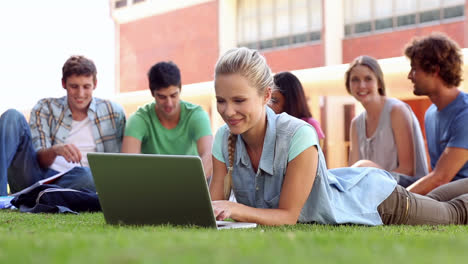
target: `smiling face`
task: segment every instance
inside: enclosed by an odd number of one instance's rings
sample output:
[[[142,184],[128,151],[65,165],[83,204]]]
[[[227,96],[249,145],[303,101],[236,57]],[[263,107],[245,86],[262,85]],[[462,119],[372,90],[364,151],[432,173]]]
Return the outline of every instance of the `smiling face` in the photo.
[[[158,116],[161,119],[171,120],[177,118],[180,112],[180,93],[181,89],[177,86],[172,85],[166,88],[158,89],[159,90],[154,90],[153,95],[156,101],[155,109]]]
[[[86,114],[91,101],[93,92],[96,86],[96,82],[93,76],[79,75],[74,74],[66,78],[62,83],[63,88],[67,90],[67,98],[69,107],[71,111],[74,116],[77,114]]]
[[[376,76],[372,70],[366,66],[362,65],[356,65],[350,72],[349,84],[351,95],[357,99],[357,100],[363,104],[379,99],[381,95],[379,94],[378,89],[378,81]]]
[[[231,133],[236,134],[242,134],[254,130],[261,122],[265,117],[265,105],[271,95],[271,91],[269,87],[264,91],[262,95],[259,95],[257,89],[249,84],[246,78],[238,74],[222,74],[215,77],[215,88],[217,103],[217,110],[230,129]]]

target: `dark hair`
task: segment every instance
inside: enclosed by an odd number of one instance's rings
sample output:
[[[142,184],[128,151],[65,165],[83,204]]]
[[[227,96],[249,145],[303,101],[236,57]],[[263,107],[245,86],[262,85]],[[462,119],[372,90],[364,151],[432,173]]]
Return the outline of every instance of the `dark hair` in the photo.
[[[73,75],[83,76],[93,76],[93,80],[96,81],[96,77],[97,73],[96,67],[93,61],[83,56],[79,55],[74,55],[69,58],[65,63],[62,68],[62,82],[66,82],[67,78]]]
[[[171,86],[176,86],[181,88],[181,76],[179,68],[173,62],[169,61],[170,62],[159,62],[152,66],[149,71],[148,74],[149,87],[152,94],[157,90]]]
[[[349,94],[351,94],[350,85],[349,86],[351,72],[355,66],[362,65],[368,67],[375,75],[377,79],[378,83],[378,93],[382,96],[386,95],[386,92],[384,80],[383,73],[380,66],[378,62],[375,58],[366,55],[362,55],[354,59],[352,63],[350,63],[349,67],[345,74],[345,85],[347,90]]]
[[[297,77],[293,74],[289,72],[281,72],[274,75],[274,89],[280,92],[284,96],[285,102],[283,111],[292,116],[299,118],[304,118],[313,117],[308,107],[302,84]]]
[[[439,70],[439,76],[448,86],[458,86],[462,80],[462,67],[463,63],[461,51],[457,43],[442,33],[433,33],[424,37],[416,37],[405,47],[404,54],[410,59],[412,63],[415,63],[420,66],[423,71],[427,73],[433,73],[437,70]]]

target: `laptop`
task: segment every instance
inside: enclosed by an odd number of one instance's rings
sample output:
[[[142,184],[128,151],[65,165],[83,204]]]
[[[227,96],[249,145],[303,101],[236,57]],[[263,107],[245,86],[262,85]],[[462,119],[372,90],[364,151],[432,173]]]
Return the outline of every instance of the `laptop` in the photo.
[[[226,221],[216,221],[214,216],[207,184],[201,160],[198,156],[166,155],[132,154],[114,153],[88,153],[87,155],[102,209],[107,223],[115,225],[189,225],[220,229],[257,227],[255,223],[232,222]]]

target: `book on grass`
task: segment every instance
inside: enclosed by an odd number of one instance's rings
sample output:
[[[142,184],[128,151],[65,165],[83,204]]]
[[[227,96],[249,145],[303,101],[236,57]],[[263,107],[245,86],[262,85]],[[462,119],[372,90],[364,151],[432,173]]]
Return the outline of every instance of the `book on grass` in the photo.
[[[16,197],[24,193],[26,193],[40,185],[49,184],[53,183],[53,182],[61,177],[72,169],[74,168],[72,167],[63,172],[61,172],[47,178],[43,179],[24,189],[18,192],[9,195]]]

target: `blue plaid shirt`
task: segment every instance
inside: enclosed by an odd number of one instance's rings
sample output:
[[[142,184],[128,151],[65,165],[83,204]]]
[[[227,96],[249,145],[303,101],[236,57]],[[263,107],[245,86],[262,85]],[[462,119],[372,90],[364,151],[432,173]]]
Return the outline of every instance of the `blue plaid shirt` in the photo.
[[[40,100],[34,107],[31,112],[29,123],[31,132],[33,145],[36,151],[47,148],[57,144],[63,144],[68,136],[71,129],[72,121],[72,114],[67,101],[67,96],[59,98],[45,98]],[[112,152],[116,153],[120,151],[126,119],[123,108],[119,105],[110,101],[97,98],[93,98],[88,109],[88,116],[93,126],[92,131],[95,141],[97,152]]]

